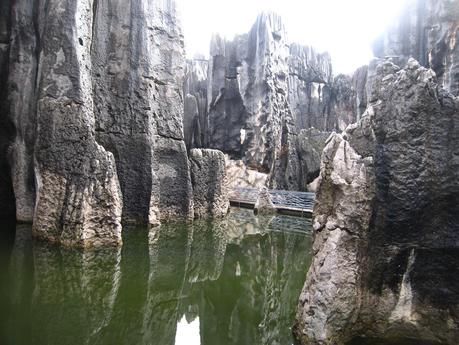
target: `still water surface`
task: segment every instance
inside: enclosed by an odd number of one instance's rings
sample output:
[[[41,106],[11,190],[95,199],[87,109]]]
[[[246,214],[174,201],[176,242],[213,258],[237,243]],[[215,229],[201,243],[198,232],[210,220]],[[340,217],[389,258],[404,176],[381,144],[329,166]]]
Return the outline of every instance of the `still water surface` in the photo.
[[[124,247],[85,251],[66,249],[30,240],[30,226],[17,226],[8,246],[2,240],[0,275],[0,344],[70,345],[81,344],[225,345],[292,344],[291,329],[298,299],[311,258],[311,226],[309,220],[284,216],[254,218],[250,210],[232,209],[228,219],[211,222],[196,222],[192,225],[167,225],[150,232],[141,228],[124,229]]]

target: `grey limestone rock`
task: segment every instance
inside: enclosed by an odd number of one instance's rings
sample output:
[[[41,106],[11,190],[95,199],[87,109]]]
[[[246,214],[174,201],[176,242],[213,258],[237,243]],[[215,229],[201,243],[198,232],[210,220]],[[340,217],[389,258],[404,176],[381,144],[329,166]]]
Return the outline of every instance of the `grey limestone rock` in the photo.
[[[262,13],[248,34],[236,36],[231,42],[216,35],[212,38],[209,61],[197,59],[188,62],[186,80],[184,84],[185,100],[184,130],[188,149],[195,147],[203,147],[221,150],[233,160],[242,160],[247,168],[269,175],[269,184],[271,188],[302,190],[318,175],[317,159],[311,167],[305,166],[311,160],[308,154],[316,148],[306,148],[302,129],[316,129],[326,133],[333,130],[340,131],[357,119],[357,112],[366,106],[366,68],[360,69],[355,78],[343,77],[344,81],[333,77],[330,56],[326,53],[317,53],[314,48],[289,43],[284,25],[278,15],[271,13]],[[207,108],[202,106],[207,100]],[[306,151],[306,157],[301,156]]]
[[[186,64],[183,91],[185,98],[184,125],[184,132],[186,145],[188,149],[196,148],[200,148],[208,146],[208,106],[207,95],[208,69],[209,61],[201,57],[197,57],[192,60],[187,60]]]
[[[120,0],[36,1],[4,1],[0,6],[0,77],[3,82],[0,87],[0,215],[15,215],[19,221],[33,221],[34,236],[69,245],[88,246],[121,243],[121,222],[156,225],[161,221],[193,219],[193,202],[190,169],[183,133],[183,85],[185,69],[183,39],[174,1]]]
[[[262,13],[249,33],[238,36],[232,41],[227,41],[217,36],[213,38],[211,45],[211,58],[209,66],[208,100],[209,104],[209,146],[221,150],[234,159],[243,159],[248,166],[255,168],[262,172],[272,172],[276,165],[276,160],[282,160],[281,155],[288,153],[293,160],[295,154],[282,145],[292,146],[290,142],[296,135],[296,126],[307,128],[323,122],[319,117],[323,117],[326,105],[322,104],[322,92],[329,86],[331,78],[331,65],[329,55],[316,53],[312,48],[295,45],[289,46],[284,26],[279,16],[271,13]]]
[[[258,189],[264,186],[267,186],[268,180],[268,174],[259,172],[253,169],[249,169],[243,162],[242,160],[232,160],[227,156],[225,156],[226,160],[226,169],[228,184],[230,190],[234,188],[241,187],[257,188]]]
[[[314,181],[319,176],[320,170],[320,165],[322,152],[325,147],[326,141],[330,134],[329,132],[323,132],[311,127],[310,129],[300,130],[298,137],[298,148],[297,148],[300,164],[300,168],[298,172],[299,176],[298,180],[299,182],[298,190],[306,190],[308,184]]]
[[[287,169],[286,162],[294,164],[296,159],[290,140],[294,137],[295,131],[292,114],[288,102],[288,88],[287,84],[289,51],[284,27],[279,16],[269,13],[262,13],[248,35],[237,36],[231,43],[214,36],[212,43],[208,93],[209,107],[209,147],[217,148],[228,154],[234,159],[243,159],[246,165],[261,172],[272,172],[278,167]]]
[[[91,70],[90,48],[91,44],[91,1],[55,1],[48,4],[54,9],[46,14],[46,20],[41,23],[38,33],[42,50],[38,75],[36,126],[36,140],[34,150],[34,167],[37,193],[34,217],[33,234],[38,237],[68,245],[88,246],[111,243],[116,244],[121,243],[121,213],[122,205],[121,194],[113,156],[96,142],[90,69]],[[45,15],[45,9],[41,7],[39,17]],[[62,22],[68,23],[64,28]]]
[[[33,160],[33,155],[35,138],[36,106],[36,83],[38,76],[38,63],[36,54],[37,44],[37,34],[34,25],[33,13],[37,10],[38,5],[31,1],[19,1],[9,8],[10,0],[1,4],[3,13],[6,17],[2,24],[6,26],[2,28],[3,34],[1,41],[2,50],[0,63],[3,67],[1,79],[3,85],[1,97],[2,101],[2,119],[1,130],[5,132],[1,137],[8,142],[3,150],[5,156],[1,174],[7,174],[2,179],[1,185],[6,186],[10,183],[12,192],[5,191],[2,196],[14,194],[14,205],[16,217],[19,221],[32,221],[35,201],[35,190]],[[9,209],[10,207],[5,206],[1,209]]]
[[[295,333],[302,344],[346,344],[357,342],[378,343],[382,342],[440,344],[456,344],[459,336],[457,267],[459,263],[459,162],[457,148],[459,140],[459,104],[456,98],[441,88],[433,72],[420,66],[416,61],[411,59],[403,70],[387,60],[378,66],[374,75],[369,107],[359,122],[349,126],[343,134],[332,134],[324,151],[314,214],[314,256],[300,300]]]
[[[371,67],[367,66],[362,66],[356,70],[353,74],[352,79],[352,84],[355,91],[355,105],[356,107],[354,116],[356,121],[360,120],[360,119],[365,111],[368,103],[369,86],[371,83],[370,79],[369,74]]]
[[[16,213],[14,194],[11,175],[11,165],[8,158],[11,146],[14,140],[14,126],[11,120],[7,115],[7,110],[9,106],[6,100],[8,92],[6,81],[8,77],[9,63],[9,53],[11,44],[9,39],[11,27],[10,26],[11,1],[2,1],[0,5],[0,80],[2,81],[0,84],[0,217],[7,217],[14,218]]]
[[[186,219],[192,217],[190,205],[190,182],[185,147],[183,143],[183,103],[181,86],[184,74],[184,57],[182,37],[173,0],[164,2],[136,0],[129,1],[113,0],[101,0],[96,3],[94,30],[95,37],[92,52],[93,67],[92,71],[95,96],[97,140],[108,150],[114,153],[124,201],[123,223],[157,224],[161,219],[166,220],[170,218],[170,213],[177,212],[176,217]],[[179,160],[173,162],[167,157],[168,145],[172,156]],[[174,184],[169,181],[174,176],[180,177]]]
[[[159,220],[164,221],[189,220],[193,220],[193,193],[190,172],[190,166],[184,141],[157,136],[155,146],[153,171],[158,180],[158,186],[152,186],[156,191],[151,200],[150,206],[152,210],[150,214],[150,224],[155,224],[155,214],[159,214]]]
[[[189,94],[186,94],[184,102],[184,121],[183,119],[185,141],[187,148],[193,148],[202,146],[201,136],[202,132],[201,127],[200,117],[197,98],[193,95]]]
[[[458,36],[459,0],[412,0],[407,5],[400,17],[384,35],[374,43],[374,55],[381,58],[392,57],[396,63],[404,64],[411,56],[419,61],[421,65],[432,68],[436,73],[440,84],[455,96],[459,95],[459,83],[458,62],[459,50],[457,42]]]
[[[288,84],[289,103],[295,120],[295,124],[301,129],[315,128],[323,130],[328,130],[336,128],[334,116],[329,116],[331,109],[333,79],[331,59],[328,53],[317,53],[314,48],[306,46],[301,46],[297,44],[291,44],[288,64],[289,69]]]
[[[314,128],[306,129],[296,132],[296,127],[291,126],[294,130],[288,131],[284,130],[282,134],[282,149],[276,162],[274,169],[270,174],[269,185],[273,188],[277,189],[303,191],[307,191],[307,185],[319,176],[321,154],[326,140],[330,134],[329,132],[323,132]]]
[[[277,211],[272,201],[269,191],[266,187],[263,187],[259,189],[257,198],[254,209],[255,214],[264,215],[273,214],[277,213]]]
[[[203,218],[210,216],[216,218],[225,216],[228,212],[229,206],[228,186],[227,181],[225,156],[221,151],[206,149],[193,149],[190,153],[191,176],[193,188],[194,214],[195,218]]]

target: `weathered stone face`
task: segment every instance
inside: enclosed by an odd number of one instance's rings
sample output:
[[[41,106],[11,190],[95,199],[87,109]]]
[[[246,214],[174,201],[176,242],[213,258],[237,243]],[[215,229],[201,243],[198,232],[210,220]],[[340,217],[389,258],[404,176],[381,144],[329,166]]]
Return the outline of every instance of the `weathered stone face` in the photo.
[[[35,139],[36,105],[36,87],[38,63],[35,51],[37,47],[35,30],[33,20],[33,12],[38,6],[31,1],[18,1],[11,7],[7,1],[1,5],[5,16],[3,23],[2,56],[0,63],[4,72],[1,77],[3,88],[1,97],[3,122],[0,129],[6,133],[1,135],[8,143],[3,151],[8,162],[2,170],[2,174],[7,174],[0,185],[8,185],[6,181],[10,178],[14,193],[14,206],[17,219],[21,221],[31,221],[33,217],[33,211],[35,199],[35,190],[33,166],[33,148]],[[6,190],[2,195],[10,195]],[[4,210],[11,208],[5,205]]]
[[[14,126],[10,118],[7,117],[9,104],[5,101],[8,93],[8,88],[5,82],[8,76],[10,44],[9,38],[11,29],[10,25],[11,1],[2,1],[0,5],[0,79],[3,83],[0,83],[0,217],[14,217],[16,212],[10,165],[8,158],[10,148],[14,139]]]
[[[225,156],[221,151],[206,149],[193,149],[190,153],[191,176],[193,188],[194,214],[195,218],[204,218],[210,215],[215,218],[222,217],[228,213],[229,207],[229,201],[227,180],[226,173]]]
[[[254,213],[258,215],[264,215],[274,214],[278,213],[272,201],[269,191],[266,187],[261,187],[263,188],[259,189],[257,199],[254,208]]]
[[[248,166],[263,172],[273,172],[276,160],[280,159],[283,132],[293,121],[288,102],[287,80],[288,74],[288,59],[289,53],[284,26],[278,16],[266,13],[259,16],[255,24],[247,35],[238,36],[230,42],[217,37],[213,38],[211,46],[211,58],[209,66],[208,100],[209,104],[209,147],[221,150],[234,159],[243,159]]]
[[[209,63],[200,59],[188,61],[187,76],[184,86],[185,94],[185,135],[188,148],[203,147],[221,150],[233,160],[242,160],[248,168],[269,175],[269,186],[273,188],[295,190],[307,190],[306,186],[318,176],[318,160],[310,157],[316,147],[305,147],[307,139],[301,129],[323,132],[324,140],[332,130],[341,131],[356,120],[366,106],[366,68],[362,68],[353,78],[345,76],[333,78],[331,60],[328,53],[319,54],[312,48],[289,43],[284,26],[279,16],[271,13],[262,13],[248,34],[236,36],[231,42],[216,35],[212,38]],[[201,106],[207,100],[207,107]]]
[[[88,246],[121,242],[121,216],[124,223],[157,224],[162,220],[193,218],[191,177],[183,133],[183,101],[184,57],[183,40],[174,1],[120,0],[105,0],[51,1],[46,5],[27,0],[20,0],[12,6],[9,1],[1,4],[0,18],[12,18],[0,22],[0,77],[7,82],[1,85],[0,193],[1,213],[16,214],[17,220],[34,221],[34,235],[69,245]]]
[[[187,191],[185,204],[189,204],[189,174],[185,148],[181,143],[183,139],[183,103],[181,87],[184,73],[184,57],[182,37],[177,21],[174,2],[165,3],[136,0],[130,2],[114,0],[98,1],[95,14],[96,22],[94,27],[95,43],[92,50],[93,68],[93,85],[95,93],[97,138],[105,147],[116,155],[117,168],[124,200],[123,222],[128,223],[147,223],[157,218],[166,220],[169,216],[162,214],[158,208],[166,204],[178,212],[177,217],[184,219],[190,218],[190,208],[184,206],[174,194],[181,194],[184,184]],[[168,177],[153,173],[155,169],[168,163],[162,162],[164,155],[155,151],[162,151],[169,143],[175,155],[180,156],[181,163],[171,167],[167,174],[185,176],[175,184],[167,182],[167,188],[162,188],[159,179]],[[155,199],[160,200],[157,208],[150,206],[156,203]]]
[[[94,114],[91,81],[91,61],[90,56],[92,15],[90,1],[68,2],[56,2],[50,4],[54,9],[41,24],[38,34],[41,47],[40,66],[38,77],[36,122],[37,121],[34,165],[37,193],[33,231],[35,236],[69,245],[87,246],[111,243],[117,244],[121,242],[121,226],[120,221],[122,205],[121,196],[113,155],[96,142],[94,127]],[[67,23],[64,29],[61,23]]]
[[[308,129],[313,127],[322,130],[329,130],[335,128],[334,117],[330,116],[333,78],[331,59],[328,53],[318,53],[311,47],[291,44],[288,61],[288,99],[293,116],[297,127],[301,129]]]
[[[459,50],[457,42],[458,36],[459,1],[455,0],[415,0],[408,3],[400,18],[374,45],[374,55],[381,58],[390,56],[404,64],[408,58],[412,57],[419,61],[421,65],[432,68],[436,72],[439,83],[455,96],[459,96],[459,83],[458,62]]]
[[[256,170],[250,169],[244,164],[242,160],[230,160],[228,156],[226,156],[226,168],[228,181],[228,185],[230,190],[240,187],[244,188],[259,188],[267,186],[268,182],[268,174],[259,172]]]
[[[311,128],[312,129],[301,130],[298,135],[298,141],[297,148],[300,164],[300,168],[298,172],[301,176],[297,180],[301,183],[298,187],[299,190],[306,190],[307,186],[305,186],[319,176],[320,170],[320,164],[322,152],[325,146],[326,141],[330,134],[331,133],[324,132]]]
[[[254,167],[261,171],[272,171],[274,163],[279,155],[281,149],[282,123],[293,122],[291,111],[288,104],[288,95],[287,78],[289,74],[288,60],[289,54],[285,30],[279,16],[266,13],[259,16],[256,23],[248,34],[236,37],[231,43],[214,36],[211,47],[211,58],[209,72],[209,147],[220,149],[235,159],[243,158],[247,165]]]
[[[190,174],[190,166],[184,141],[158,136],[156,138],[153,169],[155,175],[159,181],[158,186],[160,192],[156,191],[155,196],[152,200],[152,204],[153,209],[157,209],[161,221],[193,220],[193,193]],[[153,207],[156,201],[157,206]]]
[[[183,93],[185,97],[184,128],[185,141],[187,148],[200,148],[208,146],[208,111],[207,90],[209,61],[202,58],[197,58],[192,60],[187,60],[185,74],[183,89]]]
[[[412,59],[403,70],[387,61],[377,67],[370,104],[365,115],[357,124],[349,126],[342,135],[334,134],[329,140],[322,157],[321,179],[315,205],[315,256],[300,301],[296,334],[304,344],[345,344],[363,337],[370,339],[404,344],[404,340],[411,339],[428,344],[455,344],[459,335],[457,275],[458,260],[459,212],[459,159],[457,153],[459,111],[458,100],[439,87],[433,72],[422,67]]]

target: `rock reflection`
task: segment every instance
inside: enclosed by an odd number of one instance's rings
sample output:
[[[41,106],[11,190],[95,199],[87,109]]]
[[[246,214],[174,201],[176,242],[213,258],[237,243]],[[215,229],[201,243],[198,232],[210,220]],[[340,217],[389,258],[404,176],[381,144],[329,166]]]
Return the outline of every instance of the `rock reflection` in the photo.
[[[34,287],[31,312],[33,316],[32,333],[34,342],[50,344],[68,344],[80,342],[91,343],[96,343],[101,330],[109,324],[113,310],[114,303],[118,292],[120,275],[119,267],[120,261],[120,250],[113,248],[88,252],[84,252],[53,248],[49,244],[34,244],[33,256],[34,266]]]
[[[228,234],[228,224],[227,220],[216,220],[212,222],[208,221],[201,221],[193,223],[193,240],[191,246],[190,261],[187,273],[187,278],[190,283],[213,281],[218,279],[223,269],[224,261],[227,245],[229,239]]]
[[[163,344],[165,345],[174,344],[177,324],[179,320],[180,316],[179,308],[180,302],[184,295],[184,289],[186,272],[189,265],[190,255],[190,248],[192,241],[193,232],[189,226],[181,225],[164,225],[150,233],[150,261],[149,265],[150,271],[148,289],[143,327],[142,331],[143,335],[143,344]]]
[[[306,220],[284,217],[255,218],[250,211],[234,210],[228,218],[214,222],[202,221],[189,225],[166,225],[148,232],[143,229],[126,229],[123,250],[112,248],[94,251],[69,250],[35,242],[28,237],[28,228],[18,231],[10,265],[9,287],[14,287],[9,295],[12,313],[7,316],[8,327],[3,331],[8,343],[39,344],[150,344],[167,345],[176,343],[177,323],[194,322],[191,327],[199,327],[201,344],[288,344],[292,343],[290,327],[293,322],[298,297],[304,281],[310,258],[310,236],[306,233],[311,225]]]

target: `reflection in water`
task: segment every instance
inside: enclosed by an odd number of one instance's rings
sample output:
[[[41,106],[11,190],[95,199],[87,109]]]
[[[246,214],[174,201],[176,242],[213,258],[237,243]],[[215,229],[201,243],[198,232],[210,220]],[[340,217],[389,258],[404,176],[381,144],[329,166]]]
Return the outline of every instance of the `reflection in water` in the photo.
[[[190,322],[187,321],[184,315],[177,325],[177,330],[175,340],[175,345],[187,345],[200,344],[200,328],[199,319],[195,319],[194,321]]]
[[[222,344],[291,344],[291,329],[298,298],[309,265],[311,240],[309,234],[310,224],[308,220],[283,216],[271,217],[254,217],[250,211],[234,210],[227,219],[212,222],[204,221],[188,225],[165,225],[149,232],[143,229],[126,229],[123,249],[108,248],[91,251],[70,250],[31,241],[29,227],[17,227],[15,243],[8,262],[2,261],[9,271],[6,279],[0,282],[8,297],[0,312],[5,320],[5,327],[0,328],[0,343],[11,344],[198,344],[207,345]]]

